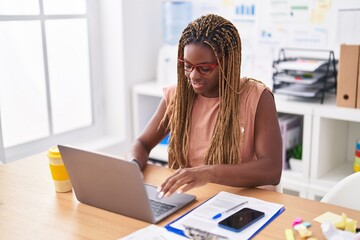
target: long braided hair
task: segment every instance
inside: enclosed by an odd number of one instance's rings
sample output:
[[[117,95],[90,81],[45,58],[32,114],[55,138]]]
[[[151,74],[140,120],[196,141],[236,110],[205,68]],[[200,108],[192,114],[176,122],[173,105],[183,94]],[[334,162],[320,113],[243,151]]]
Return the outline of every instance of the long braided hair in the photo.
[[[210,47],[213,51],[219,66],[219,111],[212,135],[209,147],[205,156],[205,164],[234,164],[240,162],[240,142],[241,130],[239,94],[241,89],[240,78],[241,54],[241,41],[238,31],[232,23],[222,17],[212,14],[200,17],[192,22],[185,28],[179,41],[178,54],[179,60],[183,55],[185,45],[192,44],[204,44]],[[186,76],[182,64],[178,64],[177,72],[178,76],[177,86],[175,94],[170,103],[161,124],[167,128],[170,132],[170,139],[168,151],[169,161],[169,167],[174,168],[183,168],[189,166],[187,158],[189,143],[189,136],[193,105],[196,94]]]

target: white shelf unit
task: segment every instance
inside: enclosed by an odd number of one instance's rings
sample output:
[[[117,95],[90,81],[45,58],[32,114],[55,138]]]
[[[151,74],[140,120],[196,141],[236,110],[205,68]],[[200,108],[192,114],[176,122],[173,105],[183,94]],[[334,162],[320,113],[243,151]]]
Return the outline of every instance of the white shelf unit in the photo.
[[[360,137],[360,110],[358,109],[339,107],[333,106],[321,106],[314,109],[313,116],[313,127],[317,131],[313,131],[312,138],[313,139],[312,144],[313,148],[312,153],[312,159],[319,159],[313,165],[311,169],[309,191],[311,198],[322,196],[320,194],[324,195],[331,187],[345,177],[353,173],[353,164],[355,156],[355,151],[356,139]]]
[[[283,170],[282,177],[282,186],[285,193],[289,190],[289,191],[298,193],[294,195],[307,198],[307,189],[309,182],[309,175],[311,151],[312,115],[312,110],[310,106],[299,101],[299,102],[294,101],[290,102],[285,95],[276,94],[275,97],[277,112],[296,115],[302,116],[303,120],[303,125],[302,148],[302,169],[299,171]]]
[[[316,101],[305,102],[301,99],[291,97],[279,94],[275,94],[275,99],[278,112],[302,116],[303,120],[302,153],[302,169],[299,171],[284,170],[282,176],[282,186],[285,193],[290,192],[301,197],[318,200],[336,183],[341,179],[351,174],[355,150],[355,139],[360,137],[360,110],[356,109],[337,107],[335,103],[335,96],[326,96],[323,105]],[[134,86],[133,91],[133,102],[134,136],[138,136],[151,118],[157,107],[162,97],[163,86],[150,82]],[[167,161],[167,150],[165,145],[159,145],[151,152],[150,157],[163,161]]]
[[[164,86],[151,82],[149,83],[140,84],[134,86],[132,94],[133,100],[133,114],[134,126],[133,133],[134,137],[138,136],[144,128],[155,112],[162,98],[163,94],[162,90]],[[159,144],[152,150],[149,157],[161,161],[167,162],[168,157],[167,152],[167,145]]]

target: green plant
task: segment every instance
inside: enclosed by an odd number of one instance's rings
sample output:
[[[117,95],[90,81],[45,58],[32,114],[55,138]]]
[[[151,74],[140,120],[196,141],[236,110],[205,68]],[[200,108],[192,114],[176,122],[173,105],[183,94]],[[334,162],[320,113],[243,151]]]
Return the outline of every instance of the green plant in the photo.
[[[290,158],[298,159],[301,160],[302,158],[302,144],[299,144],[288,150],[288,154]]]

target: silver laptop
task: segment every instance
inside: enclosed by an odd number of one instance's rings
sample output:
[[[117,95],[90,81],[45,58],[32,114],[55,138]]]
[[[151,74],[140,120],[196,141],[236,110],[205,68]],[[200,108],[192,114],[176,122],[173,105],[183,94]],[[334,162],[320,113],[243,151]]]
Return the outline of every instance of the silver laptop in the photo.
[[[156,223],[188,204],[196,199],[194,195],[174,193],[171,197],[159,199],[157,197],[158,193],[155,186],[144,184],[141,173],[135,163],[129,162],[123,159],[93,152],[86,151],[67,146],[58,145],[59,149],[72,184],[76,197],[80,202],[109,211],[152,223]]]

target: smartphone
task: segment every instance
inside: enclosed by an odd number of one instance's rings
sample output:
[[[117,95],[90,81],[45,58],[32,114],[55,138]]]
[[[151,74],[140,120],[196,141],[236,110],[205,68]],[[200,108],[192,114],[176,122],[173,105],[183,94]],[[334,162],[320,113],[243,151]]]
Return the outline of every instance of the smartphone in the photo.
[[[260,219],[265,215],[264,212],[249,208],[244,208],[226,218],[218,223],[218,226],[235,232],[239,232]]]

